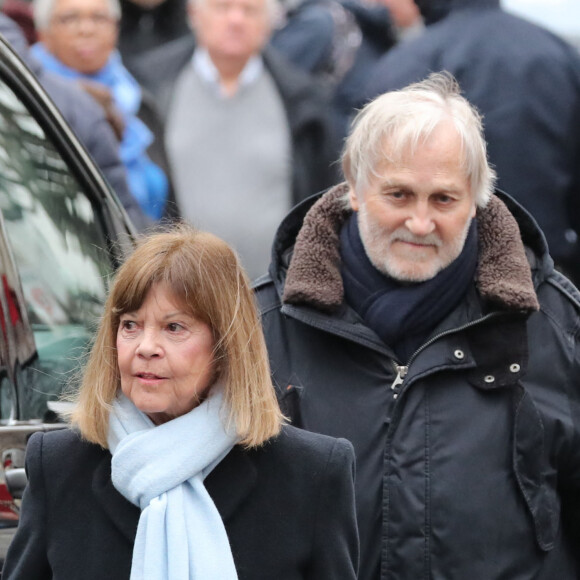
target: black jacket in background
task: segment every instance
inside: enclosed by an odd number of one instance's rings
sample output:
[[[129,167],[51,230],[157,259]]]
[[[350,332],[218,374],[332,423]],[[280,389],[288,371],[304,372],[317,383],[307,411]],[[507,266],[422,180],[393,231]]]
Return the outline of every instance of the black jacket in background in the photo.
[[[121,10],[121,16],[118,45],[124,63],[131,72],[134,61],[147,51],[186,35],[190,35],[186,6],[188,0],[163,0],[157,7],[146,9],[129,0],[120,0]]]
[[[532,213],[546,236],[553,259],[580,283],[580,147],[580,56],[575,48],[547,30],[502,10],[498,0],[423,0],[420,4],[428,22],[432,22],[420,37],[397,45],[379,63],[373,73],[365,96],[373,97],[381,93],[401,88],[427,77],[430,72],[447,70],[456,77],[465,95],[483,114],[489,157],[499,176],[499,187],[514,197]]]

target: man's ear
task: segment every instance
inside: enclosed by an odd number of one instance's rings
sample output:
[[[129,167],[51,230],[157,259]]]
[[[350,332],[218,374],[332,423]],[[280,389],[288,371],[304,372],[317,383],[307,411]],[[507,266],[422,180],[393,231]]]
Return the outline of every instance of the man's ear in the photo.
[[[352,209],[355,212],[359,210],[359,201],[355,191],[353,187],[349,186],[348,198]]]

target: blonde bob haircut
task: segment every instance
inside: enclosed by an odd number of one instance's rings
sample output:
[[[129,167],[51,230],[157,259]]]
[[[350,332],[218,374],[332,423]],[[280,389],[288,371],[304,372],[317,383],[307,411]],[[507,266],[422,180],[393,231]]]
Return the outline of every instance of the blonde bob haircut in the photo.
[[[71,420],[86,439],[107,448],[108,421],[112,403],[120,389],[120,377],[117,360],[116,340],[121,314],[138,310],[155,284],[161,284],[168,288],[185,311],[208,325],[214,334],[215,379],[223,379],[225,386],[225,400],[229,408],[229,424],[234,425],[243,445],[249,448],[257,446],[279,433],[283,419],[272,387],[267,351],[250,284],[235,252],[222,240],[211,234],[180,224],[165,232],[151,234],[143,239],[115,276],[82,378]]]
[[[351,132],[346,141],[342,157],[342,167],[345,178],[350,187],[358,196],[362,196],[384,162],[396,164],[407,153],[413,154],[419,144],[424,143],[441,123],[452,122],[461,140],[464,167],[477,206],[485,208],[495,187],[496,175],[488,163],[486,144],[483,132],[482,118],[476,109],[461,95],[459,85],[450,73],[432,73],[426,80],[411,85],[401,90],[386,93],[376,98],[359,111],[353,122]]]

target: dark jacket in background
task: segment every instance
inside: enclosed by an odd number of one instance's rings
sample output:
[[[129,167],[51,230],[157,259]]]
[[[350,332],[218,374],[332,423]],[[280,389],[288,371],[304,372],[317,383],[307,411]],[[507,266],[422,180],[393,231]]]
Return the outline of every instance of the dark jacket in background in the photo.
[[[456,77],[465,95],[483,114],[489,157],[499,176],[499,187],[514,197],[530,211],[545,232],[553,259],[580,284],[580,178],[580,56],[577,50],[549,31],[501,10],[498,0],[424,0],[419,2],[428,25],[423,34],[414,40],[400,44],[389,52],[374,70],[366,94],[370,97],[402,87],[424,78],[432,71],[448,70]]]
[[[121,10],[121,16],[118,45],[125,66],[131,71],[134,61],[139,59],[144,53],[161,45],[191,33],[188,23],[186,6],[188,0],[164,0],[157,6],[150,9],[146,9],[129,0],[120,0]]]
[[[277,438],[268,442],[257,450],[247,451],[236,445],[205,479],[205,485],[223,519],[230,543],[239,580],[355,580],[358,555],[353,492],[354,456],[350,443],[304,433],[289,427]],[[78,434],[69,430],[35,434],[29,441],[27,452],[28,487],[24,494],[22,515],[17,533],[10,547],[3,570],[2,580],[129,580],[132,552],[140,511],[116,490],[111,481],[111,453],[96,445],[81,441]]]
[[[119,157],[119,144],[100,106],[78,86],[43,70],[41,66],[29,55],[27,42],[17,24],[7,16],[0,14],[0,33],[10,44],[37,77],[81,142],[90,154],[117,196],[135,226],[139,229],[144,229],[151,223],[142,211],[138,203],[129,191],[125,169]]]
[[[348,439],[354,444],[357,460],[356,496],[361,550],[360,580],[469,580],[509,578],[513,580],[574,580],[580,575],[580,295],[568,280],[554,271],[543,236],[527,212],[507,197],[503,198],[509,209],[495,195],[486,210],[478,210],[479,254],[478,278],[464,298],[409,360],[400,360],[344,301],[339,243],[341,226],[350,214],[343,201],[345,185],[296,206],[280,226],[274,245],[270,274],[255,282],[274,380],[283,411],[297,427]],[[404,367],[399,383],[397,365]]]
[[[293,202],[296,203],[315,192],[322,191],[331,185],[335,179],[335,169],[331,165],[335,160],[334,156],[337,150],[336,140],[332,127],[329,108],[330,102],[326,91],[312,79],[272,50],[267,48],[263,53],[265,67],[271,75],[279,92],[287,114],[292,144],[292,188]],[[134,69],[135,76],[140,83],[155,96],[161,114],[166,116],[169,109],[176,81],[184,67],[190,65],[195,46],[195,38],[189,35],[149,53]]]
[[[273,33],[270,44],[299,68],[325,83],[332,94],[334,123],[338,147],[335,157],[339,157],[343,139],[347,136],[350,122],[357,109],[365,103],[361,99],[361,87],[367,83],[373,68],[379,60],[396,42],[395,34],[387,8],[377,3],[365,3],[358,0],[306,0],[296,3],[290,0],[282,5],[287,7],[285,23]]]

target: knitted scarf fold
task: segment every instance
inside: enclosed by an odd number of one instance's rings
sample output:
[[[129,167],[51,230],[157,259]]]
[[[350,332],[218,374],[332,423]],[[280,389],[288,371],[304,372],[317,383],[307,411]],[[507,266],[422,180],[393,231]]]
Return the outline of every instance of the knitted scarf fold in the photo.
[[[360,237],[356,213],[348,218],[341,231],[342,275],[346,301],[378,336],[405,362],[424,341],[437,324],[457,305],[475,278],[478,251],[476,219],[472,220],[463,250],[451,264],[431,279],[418,283],[402,283],[379,272],[369,260]]]
[[[189,413],[157,426],[126,397],[120,393],[115,401],[110,415],[108,441],[112,457],[112,480],[115,487],[122,495],[141,510],[133,552],[131,580],[206,580],[213,577],[222,580],[237,580],[237,575],[227,534],[221,517],[202,481],[228,453],[237,442],[237,437],[226,428],[222,419],[223,388],[215,384],[208,399]]]

